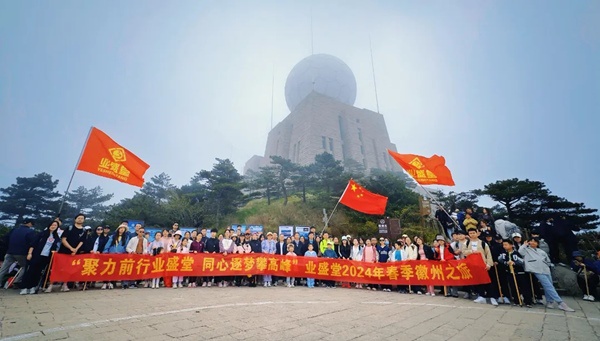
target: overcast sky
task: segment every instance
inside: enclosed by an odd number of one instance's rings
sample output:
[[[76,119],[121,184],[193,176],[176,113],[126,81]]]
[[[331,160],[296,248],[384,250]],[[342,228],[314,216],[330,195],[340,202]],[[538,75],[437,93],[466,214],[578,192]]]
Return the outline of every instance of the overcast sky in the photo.
[[[600,2],[596,1],[311,1],[43,1],[37,2],[1,1],[0,14],[0,188],[12,184],[18,176],[31,176],[44,170],[60,180],[59,191],[64,191],[90,126],[98,127],[150,164],[146,179],[165,171],[177,186],[183,185],[199,170],[211,168],[216,158],[230,158],[241,173],[245,162],[254,154],[263,155],[270,124],[272,80],[274,76],[274,124],[289,114],[284,96],[285,79],[294,65],[311,53],[311,7],[315,53],[329,53],[343,60],[354,72],[357,82],[357,108],[377,109],[369,53],[369,35],[372,41],[380,110],[386,121],[390,137],[399,152],[445,156],[456,183],[455,192],[474,189],[497,180],[515,177],[543,181],[557,195],[600,209],[600,134]],[[101,186],[118,199],[133,195],[135,187],[78,171],[72,186]]]

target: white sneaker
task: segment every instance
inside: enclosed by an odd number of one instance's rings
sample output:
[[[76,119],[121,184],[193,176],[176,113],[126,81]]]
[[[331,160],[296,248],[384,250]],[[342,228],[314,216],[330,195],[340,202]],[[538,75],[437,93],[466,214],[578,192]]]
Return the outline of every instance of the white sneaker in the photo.
[[[554,309],[554,303],[552,302],[550,302],[546,304],[546,308],[550,309]]]
[[[267,282],[267,287],[271,287],[271,285],[272,287],[271,282]]]
[[[503,300],[505,304],[510,304],[511,303],[509,299],[507,298],[509,297],[504,297]]]
[[[202,287],[206,287],[207,286],[207,282],[203,282],[202,285]]]
[[[177,283],[173,283],[173,289],[177,289],[178,287]]]
[[[110,290],[114,289],[114,285],[111,283],[108,284],[108,289]]]
[[[426,296],[429,296],[432,295],[428,292],[425,293]]]
[[[52,285],[49,285],[44,292],[47,293],[51,293],[52,291]]]
[[[20,295],[27,295],[28,293],[28,289],[24,289],[26,288],[22,289],[20,292]]]
[[[490,298],[491,305],[496,306],[498,306],[498,303],[496,299],[494,298]]]
[[[594,302],[595,301],[595,297],[591,295],[588,295],[589,300],[590,302]]]
[[[583,298],[583,300],[589,300],[589,295],[584,295]]]
[[[418,295],[422,295],[422,292],[421,291],[417,291],[417,292]]]
[[[35,288],[30,288],[28,293],[31,295],[36,294],[36,288],[34,287]]]
[[[478,296],[474,301],[475,303],[479,303],[484,304],[487,302],[485,298],[480,296]]]
[[[67,292],[70,291],[70,290],[66,284],[65,284],[61,287],[61,291],[63,292]]]
[[[465,299],[469,299],[470,297],[470,293],[465,293],[464,297]]]
[[[183,283],[179,283],[179,288],[183,288],[184,287]]]
[[[433,297],[437,295],[434,293],[431,294],[432,298]]]
[[[267,282],[264,282],[263,286],[266,287],[267,287]]]
[[[106,290],[107,286],[107,285],[108,284],[104,283],[101,288],[101,290]]]
[[[574,312],[575,310],[567,306],[565,302],[564,301],[559,304],[558,303],[558,308],[561,310],[568,312]]]

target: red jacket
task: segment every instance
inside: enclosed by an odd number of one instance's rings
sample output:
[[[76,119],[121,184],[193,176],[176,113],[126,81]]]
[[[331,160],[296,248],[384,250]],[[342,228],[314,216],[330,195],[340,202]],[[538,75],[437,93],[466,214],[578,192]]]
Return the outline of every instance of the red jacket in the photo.
[[[451,248],[450,246],[446,244],[444,247],[444,260],[454,260],[455,258],[451,250]],[[440,252],[440,247],[438,246],[434,248],[435,254],[435,259],[437,260],[441,260],[442,258]]]

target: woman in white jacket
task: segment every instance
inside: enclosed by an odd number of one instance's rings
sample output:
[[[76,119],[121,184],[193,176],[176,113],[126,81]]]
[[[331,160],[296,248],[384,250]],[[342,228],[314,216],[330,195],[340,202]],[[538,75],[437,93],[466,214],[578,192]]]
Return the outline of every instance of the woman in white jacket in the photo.
[[[358,239],[354,238],[352,242],[353,244],[351,248],[350,259],[356,261],[362,261],[363,252],[363,248],[359,245],[359,243]],[[359,289],[362,289],[362,284],[356,283],[355,287]]]
[[[532,238],[530,240],[521,245],[518,251],[524,258],[525,268],[525,272],[533,273],[541,284],[544,290],[544,294],[547,304],[547,308],[554,309],[554,302],[558,303],[558,308],[564,311],[571,312],[575,311],[566,304],[557,293],[553,285],[550,269],[551,262],[547,254],[542,250],[538,248],[539,244],[539,238]]]

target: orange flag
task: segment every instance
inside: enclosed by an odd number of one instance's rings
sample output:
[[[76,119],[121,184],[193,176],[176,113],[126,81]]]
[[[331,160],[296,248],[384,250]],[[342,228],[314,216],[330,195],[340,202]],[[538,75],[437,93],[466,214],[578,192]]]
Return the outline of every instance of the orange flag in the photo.
[[[445,160],[443,156],[434,155],[429,158],[423,156],[412,154],[401,154],[388,150],[388,152],[400,165],[404,169],[421,185],[430,185],[434,184],[451,186],[455,186],[450,170],[445,165]]]
[[[94,127],[92,127],[82,155],[76,169],[137,186],[142,188],[144,181],[143,175],[149,167],[149,165],[125,148],[118,144],[102,131]]]
[[[363,213],[380,215],[384,214],[388,198],[368,191],[351,179],[341,197],[339,202],[355,210]]]

